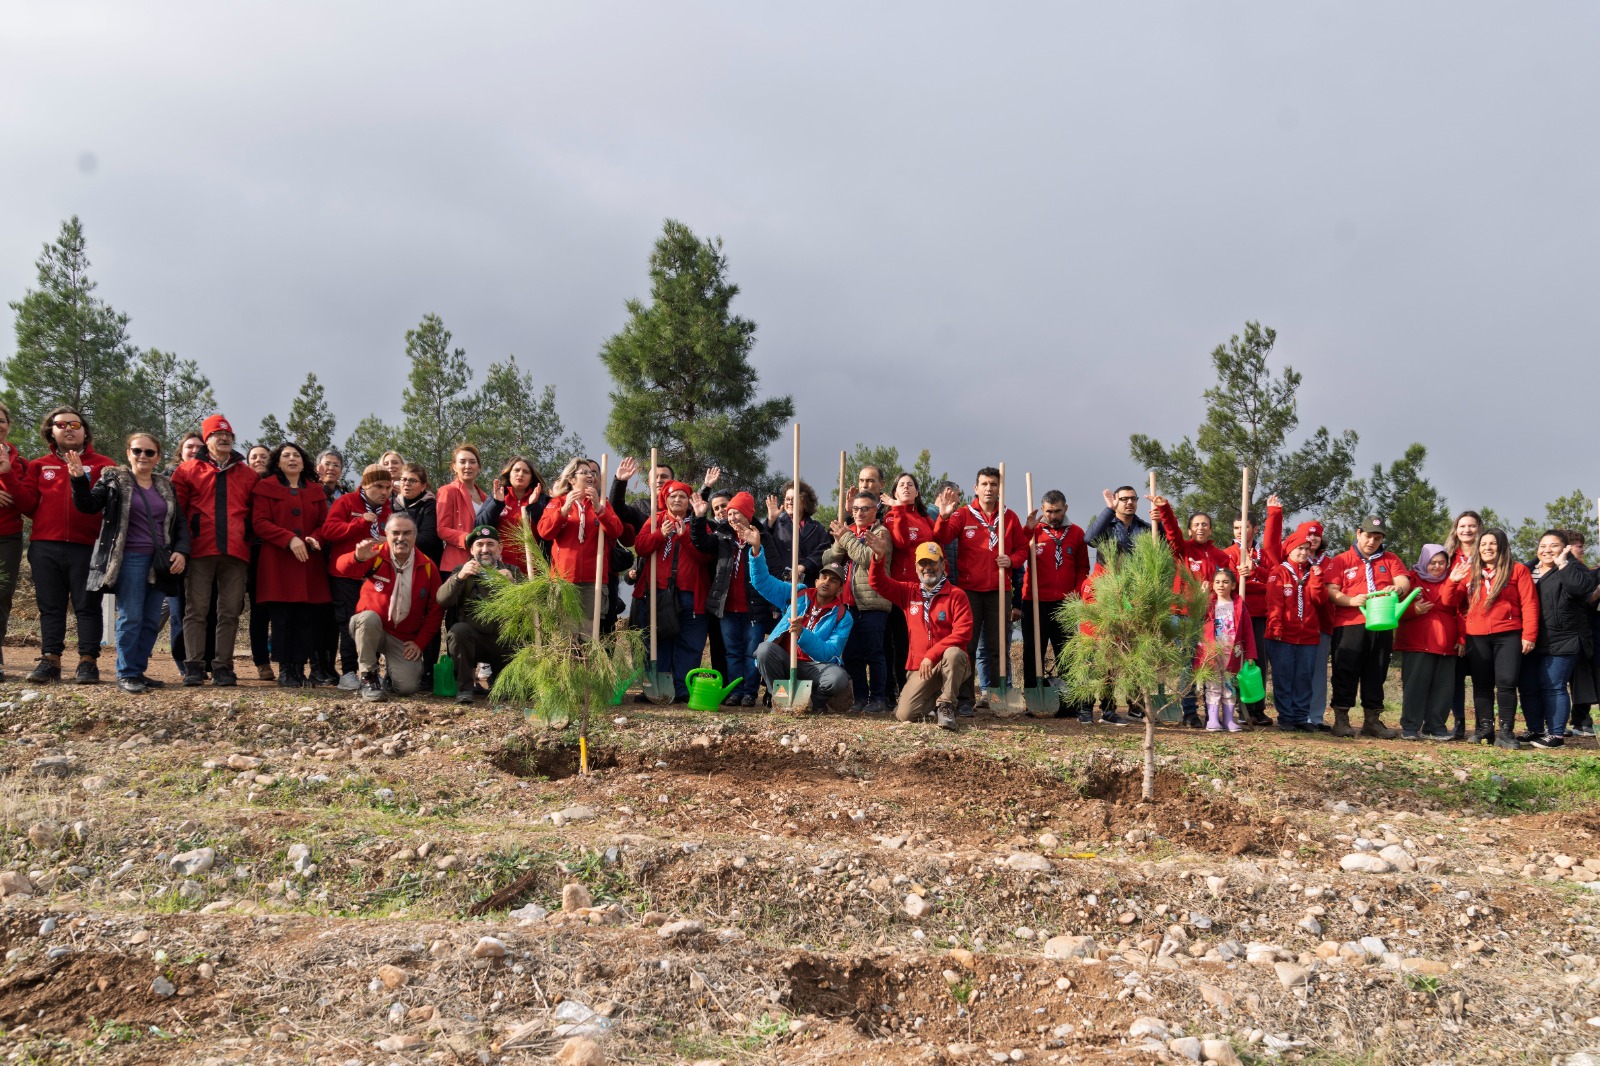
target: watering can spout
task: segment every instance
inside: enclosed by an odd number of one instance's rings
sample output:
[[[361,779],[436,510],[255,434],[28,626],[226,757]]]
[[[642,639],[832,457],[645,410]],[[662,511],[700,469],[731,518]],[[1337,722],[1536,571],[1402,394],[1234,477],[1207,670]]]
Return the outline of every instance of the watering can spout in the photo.
[[[743,680],[742,676],[731,682],[724,688],[720,692],[719,699],[725,699]]]
[[[1420,594],[1421,588],[1415,588],[1404,599],[1400,601],[1396,611],[1396,617],[1402,616],[1404,612]]]

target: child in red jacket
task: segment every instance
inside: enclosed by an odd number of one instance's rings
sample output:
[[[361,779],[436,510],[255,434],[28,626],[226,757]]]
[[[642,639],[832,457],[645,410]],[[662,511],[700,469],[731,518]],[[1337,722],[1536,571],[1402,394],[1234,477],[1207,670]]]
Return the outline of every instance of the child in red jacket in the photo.
[[[1395,635],[1394,650],[1400,654],[1402,670],[1402,739],[1448,742],[1457,738],[1445,725],[1453,695],[1458,650],[1462,643],[1459,622],[1459,605],[1463,594],[1459,582],[1470,570],[1464,561],[1455,573],[1449,573],[1451,554],[1442,544],[1424,544],[1412,575],[1414,587],[1421,593],[1402,616]]]
[[[1212,580],[1212,599],[1194,664],[1197,670],[1209,662],[1219,674],[1203,684],[1202,693],[1207,709],[1207,730],[1237,732],[1243,728],[1238,719],[1237,674],[1246,659],[1256,659],[1255,639],[1249,612],[1243,597],[1238,594],[1238,581],[1232,570],[1223,567],[1217,571]]]
[[[1267,571],[1265,645],[1271,668],[1272,691],[1280,731],[1313,733],[1317,731],[1310,718],[1321,632],[1321,621],[1327,598],[1319,568],[1311,564],[1311,547],[1305,533],[1298,530],[1280,545],[1269,539],[1262,547]]]

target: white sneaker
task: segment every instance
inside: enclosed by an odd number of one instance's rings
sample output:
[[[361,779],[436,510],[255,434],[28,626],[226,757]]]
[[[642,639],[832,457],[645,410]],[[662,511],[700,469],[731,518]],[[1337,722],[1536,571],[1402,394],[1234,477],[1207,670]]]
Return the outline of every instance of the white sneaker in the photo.
[[[357,691],[360,687],[360,680],[359,675],[353,672],[342,674],[338,684],[339,689],[347,691]]]

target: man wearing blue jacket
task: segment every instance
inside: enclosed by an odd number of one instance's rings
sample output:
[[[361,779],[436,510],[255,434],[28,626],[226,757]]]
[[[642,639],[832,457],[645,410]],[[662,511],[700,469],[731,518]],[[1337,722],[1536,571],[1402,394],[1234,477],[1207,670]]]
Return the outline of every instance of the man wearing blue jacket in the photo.
[[[767,602],[781,606],[783,614],[767,639],[757,647],[754,659],[770,692],[775,681],[789,679],[790,640],[799,642],[795,679],[812,682],[813,704],[836,710],[847,710],[853,701],[853,685],[842,661],[854,620],[841,596],[845,580],[844,569],[837,564],[824,564],[817,574],[814,587],[801,586],[793,618],[789,612],[790,587],[772,575],[764,558],[760,531],[748,526],[741,535],[749,547],[747,568],[750,587]]]

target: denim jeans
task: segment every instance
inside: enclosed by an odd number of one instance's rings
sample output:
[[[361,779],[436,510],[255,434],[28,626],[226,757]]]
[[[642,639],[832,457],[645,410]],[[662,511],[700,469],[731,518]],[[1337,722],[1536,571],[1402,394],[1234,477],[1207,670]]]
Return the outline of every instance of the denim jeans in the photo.
[[[150,655],[160,629],[164,595],[148,582],[154,554],[126,554],[120,567],[115,588],[117,615],[115,629],[118,679],[129,679],[141,677],[148,667]]]
[[[686,679],[688,672],[701,666],[708,629],[708,614],[694,612],[694,593],[680,590],[678,594],[679,604],[679,634],[663,645],[658,644],[658,668],[670,671],[673,677],[676,699],[686,700],[688,695]]]
[[[1279,728],[1309,723],[1314,674],[1319,645],[1311,644],[1296,644],[1269,639],[1264,641],[1266,653],[1270,660],[1273,702],[1278,714]]]
[[[884,700],[887,695],[887,663],[884,644],[884,635],[888,620],[888,611],[854,610],[855,619],[844,654],[844,663],[852,679],[854,698],[858,700]]]
[[[1317,648],[1317,655],[1313,670],[1311,699],[1308,716],[1308,724],[1323,725],[1328,703],[1328,689],[1331,653],[1331,634],[1322,633]]]
[[[727,659],[728,676],[724,677],[724,685],[742,679],[728,697],[755,697],[759,691],[761,678],[754,659],[755,650],[766,637],[765,613],[752,614],[745,612],[725,611],[719,622]]]
[[[1565,735],[1571,708],[1568,686],[1579,658],[1575,655],[1552,655],[1544,653],[1531,653],[1523,658],[1519,686],[1525,721],[1530,732],[1558,736]]]

